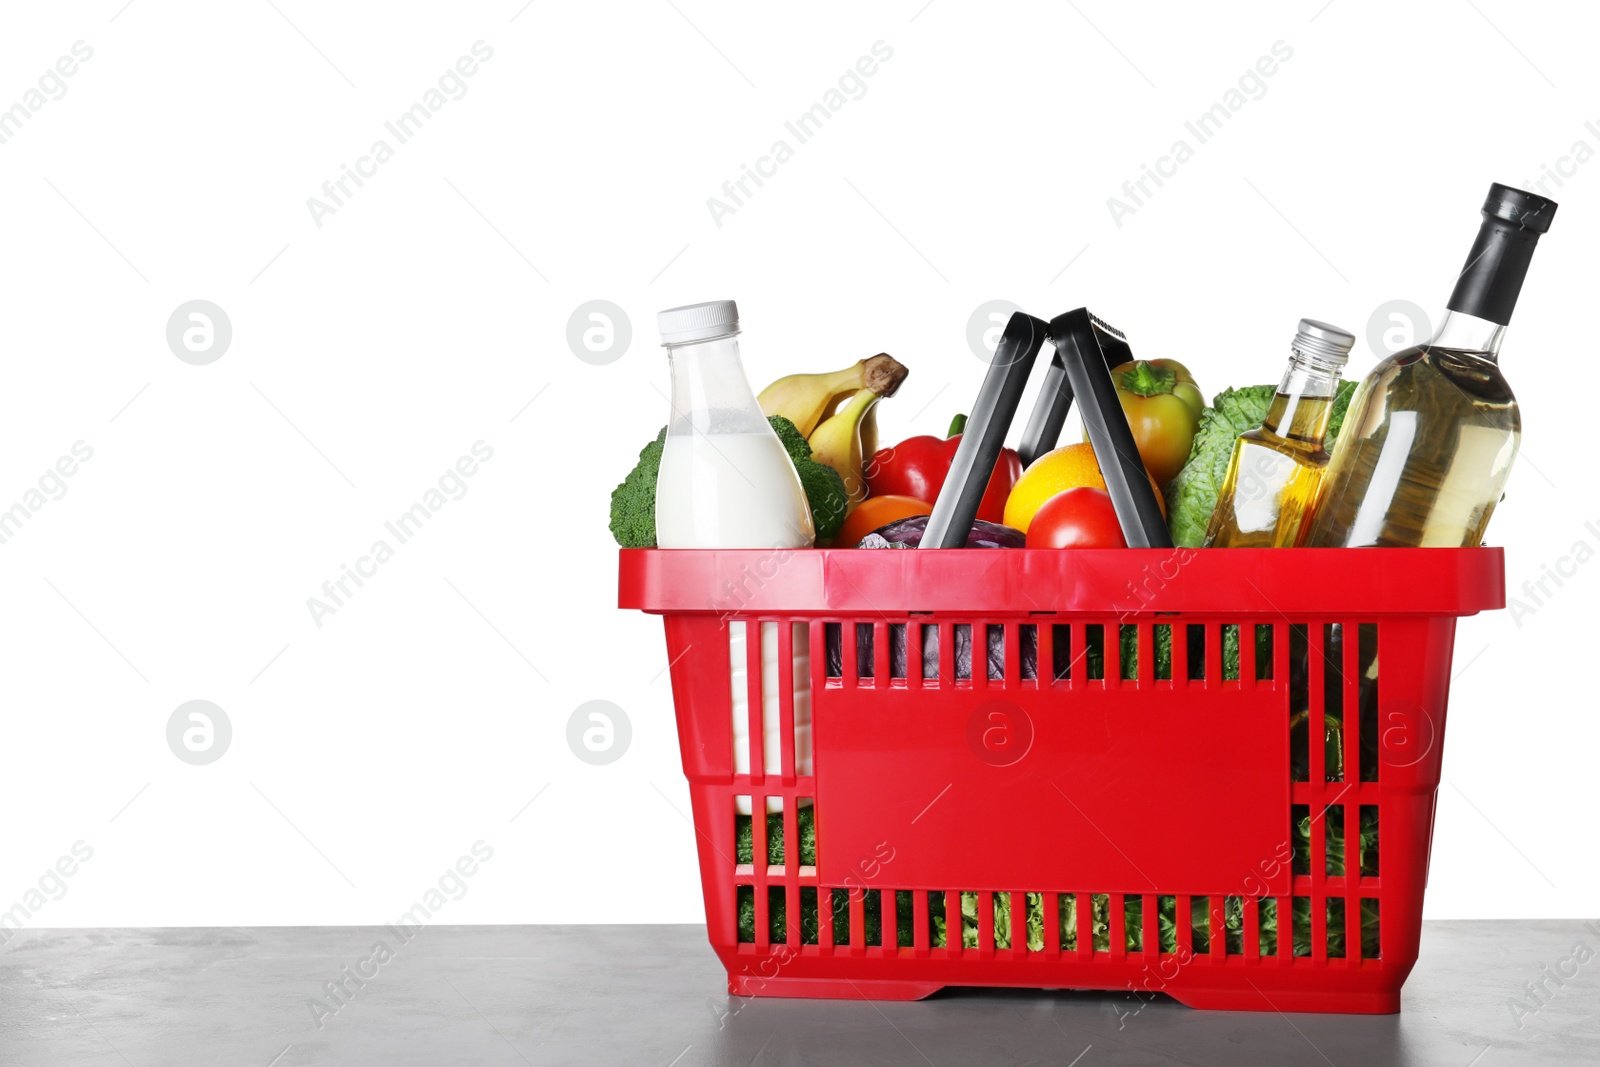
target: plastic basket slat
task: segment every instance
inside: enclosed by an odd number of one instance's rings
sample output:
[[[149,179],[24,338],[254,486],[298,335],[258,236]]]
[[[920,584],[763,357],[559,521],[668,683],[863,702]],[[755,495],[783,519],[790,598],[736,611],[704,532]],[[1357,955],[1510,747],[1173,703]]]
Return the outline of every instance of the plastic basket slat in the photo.
[[[796,765],[794,635],[795,626],[787,621],[778,624],[779,713],[780,727],[781,767],[777,769],[784,787],[793,787],[797,774]],[[793,827],[786,827],[786,841],[794,841]],[[786,818],[791,816],[794,805],[786,805]]]
[[[739,623],[744,627],[748,723],[748,764],[750,777],[757,786],[762,786],[765,771],[763,665],[763,641],[762,624],[756,619]],[[757,797],[753,802],[755,811],[765,811],[764,798]],[[757,853],[756,862],[761,865],[761,853]]]
[[[1174,621],[1171,627],[1171,676],[1175,685],[1187,686],[1189,677],[1188,662],[1189,654],[1188,625],[1180,621]]]
[[[1204,626],[1204,676],[1208,686],[1218,687],[1223,683],[1221,626],[1215,622],[1206,622]]]

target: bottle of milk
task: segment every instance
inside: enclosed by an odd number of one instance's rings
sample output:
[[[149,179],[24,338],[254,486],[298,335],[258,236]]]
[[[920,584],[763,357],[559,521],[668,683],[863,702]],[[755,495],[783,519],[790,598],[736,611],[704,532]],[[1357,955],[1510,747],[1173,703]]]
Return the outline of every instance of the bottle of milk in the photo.
[[[736,302],[724,299],[659,312],[658,325],[671,367],[672,390],[670,419],[659,472],[656,503],[657,545],[661,548],[811,548],[815,531],[803,489],[789,456],[764,415],[742,369],[738,345],[739,323]]]
[[[815,531],[804,492],[789,456],[761,410],[743,371],[738,346],[739,322],[736,302],[726,299],[660,311],[657,325],[671,365],[671,411],[658,479],[656,503],[657,545],[663,549],[745,548],[782,550],[813,547]],[[751,773],[749,646],[760,643],[762,758],[766,774],[781,774],[780,683],[778,625],[793,625],[792,640],[796,774],[812,774],[809,630],[805,624],[729,620],[730,686],[735,773]],[[740,815],[752,813],[748,797],[736,804]],[[767,812],[782,810],[778,798],[768,798]]]

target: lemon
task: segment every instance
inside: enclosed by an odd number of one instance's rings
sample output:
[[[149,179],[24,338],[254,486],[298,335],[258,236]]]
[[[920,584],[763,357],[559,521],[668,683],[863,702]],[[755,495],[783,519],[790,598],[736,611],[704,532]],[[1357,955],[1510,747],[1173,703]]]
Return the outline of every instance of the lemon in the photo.
[[[1106,484],[1091,445],[1087,443],[1076,443],[1060,447],[1039,457],[1025,472],[1013,488],[1006,502],[1004,524],[1026,533],[1036,513],[1051,497],[1070,489],[1082,487],[1106,489]],[[1164,514],[1164,506],[1159,489],[1152,478],[1151,483]]]

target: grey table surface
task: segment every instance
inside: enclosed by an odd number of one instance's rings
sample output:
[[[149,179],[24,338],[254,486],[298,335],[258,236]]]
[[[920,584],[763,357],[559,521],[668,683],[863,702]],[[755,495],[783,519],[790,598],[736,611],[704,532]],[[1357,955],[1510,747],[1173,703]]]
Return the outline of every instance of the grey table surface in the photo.
[[[0,948],[0,1066],[233,1064],[284,1067],[313,1064],[458,1065],[630,1064],[684,1067],[699,1065],[841,1065],[1076,1064],[1080,1066],[1297,1064],[1498,1067],[1507,1064],[1600,1064],[1600,961],[1573,959],[1577,943],[1600,952],[1600,939],[1579,920],[1425,923],[1420,961],[1405,987],[1403,1013],[1392,1016],[1323,1016],[1195,1011],[1161,997],[1142,1006],[1128,994],[950,989],[916,1003],[733,999],[701,926],[430,927],[421,931],[335,1009],[324,988],[370,954],[376,940],[399,944],[383,927],[38,930],[15,933]],[[1577,974],[1546,984],[1542,1007],[1529,1000],[1524,983],[1543,978],[1547,967]],[[1514,997],[1539,1010],[1518,1018],[1509,1005]]]

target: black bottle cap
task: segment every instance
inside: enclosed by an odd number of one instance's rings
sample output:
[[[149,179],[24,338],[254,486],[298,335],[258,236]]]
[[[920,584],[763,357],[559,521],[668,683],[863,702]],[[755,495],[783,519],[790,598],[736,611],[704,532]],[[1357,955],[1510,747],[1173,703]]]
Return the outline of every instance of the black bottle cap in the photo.
[[[1482,210],[1483,219],[1479,233],[1447,305],[1449,309],[1503,325],[1509,322],[1539,237],[1549,229],[1557,204],[1542,196],[1496,183],[1491,188]]]
[[[1556,202],[1535,194],[1498,183],[1493,183],[1482,210],[1486,216],[1517,224],[1522,228],[1541,234],[1547,232],[1554,214],[1558,206]]]

